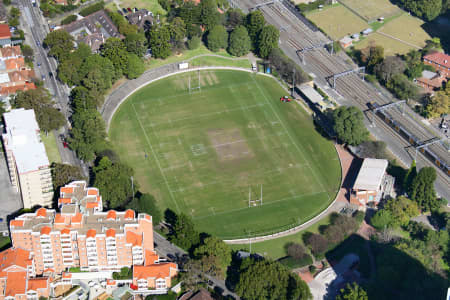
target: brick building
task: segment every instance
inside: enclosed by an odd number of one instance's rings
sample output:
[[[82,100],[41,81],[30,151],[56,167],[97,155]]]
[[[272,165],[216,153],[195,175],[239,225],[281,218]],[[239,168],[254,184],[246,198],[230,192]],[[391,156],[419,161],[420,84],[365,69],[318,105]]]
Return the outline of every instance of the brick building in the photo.
[[[436,52],[436,53],[429,54],[423,57],[423,59],[424,63],[433,67],[436,71],[440,71],[440,74],[445,77],[450,78],[450,56],[446,54],[440,52]]]

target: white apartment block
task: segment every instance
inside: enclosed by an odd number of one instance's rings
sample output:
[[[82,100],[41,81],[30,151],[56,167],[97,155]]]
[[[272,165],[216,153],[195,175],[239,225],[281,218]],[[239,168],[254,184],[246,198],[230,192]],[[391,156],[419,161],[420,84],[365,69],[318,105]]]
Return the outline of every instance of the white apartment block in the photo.
[[[51,206],[53,197],[53,191],[51,174],[49,161],[43,144],[40,137],[40,130],[36,120],[34,110],[27,110],[20,108],[3,114],[5,127],[5,131],[2,135],[4,149],[6,156],[11,182],[14,188],[21,193],[24,208],[30,208],[37,205],[46,206]]]

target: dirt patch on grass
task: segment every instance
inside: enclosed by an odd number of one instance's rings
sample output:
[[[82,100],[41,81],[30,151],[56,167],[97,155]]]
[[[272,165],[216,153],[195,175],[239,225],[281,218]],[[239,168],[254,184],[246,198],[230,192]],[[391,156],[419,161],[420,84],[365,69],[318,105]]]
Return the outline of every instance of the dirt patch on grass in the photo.
[[[238,128],[233,128],[231,129],[214,129],[208,130],[208,136],[211,142],[212,146],[215,150],[218,156],[220,162],[227,162],[235,160],[239,160],[245,158],[250,158],[254,156],[254,154],[249,147],[246,140],[242,136]]]

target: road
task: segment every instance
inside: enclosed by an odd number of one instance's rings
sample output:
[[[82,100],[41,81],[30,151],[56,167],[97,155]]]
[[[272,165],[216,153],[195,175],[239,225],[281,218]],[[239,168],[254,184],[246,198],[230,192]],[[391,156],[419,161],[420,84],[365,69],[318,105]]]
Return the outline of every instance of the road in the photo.
[[[353,69],[357,67],[343,51],[332,55],[323,47],[319,47],[307,52],[302,56],[298,54],[298,50],[319,45],[331,41],[327,37],[302,18],[298,17],[298,13],[289,7],[278,2],[258,8],[263,12],[266,21],[279,29],[280,33],[279,47],[296,63],[304,70],[313,77],[317,85],[326,92],[341,105],[354,105],[366,112],[368,102],[374,101],[381,105],[397,101],[385,89],[378,89],[364,81],[356,74],[352,74],[336,79],[336,89],[331,89],[330,84],[330,75]],[[365,121],[369,130],[377,139],[385,141],[390,151],[406,166],[410,165],[414,157],[414,149],[412,145],[389,126],[380,118],[374,116],[371,112],[367,112]],[[385,111],[397,124],[413,133],[419,140],[424,141],[440,134],[422,123],[417,115],[407,107],[404,116],[398,107]],[[419,152],[417,162],[417,167],[432,166],[437,170],[437,179],[435,183],[435,188],[438,194],[446,199],[450,199],[450,177]],[[442,145],[437,144],[428,147],[449,165],[450,156]],[[244,0],[232,2],[246,12],[255,5],[266,2],[264,0]],[[304,62],[300,61],[303,56]]]
[[[70,92],[67,87],[56,79],[57,62],[54,58],[48,57],[46,50],[42,46],[43,41],[49,32],[48,26],[46,21],[38,7],[33,7],[31,0],[17,0],[12,4],[20,8],[21,14],[21,29],[24,30],[26,43],[30,45],[34,51],[34,61],[35,71],[38,78],[43,79],[46,88],[48,88],[56,104],[56,106],[65,116],[68,121],[71,113],[69,96]],[[58,149],[63,163],[80,166],[85,176],[88,176],[88,169],[86,165],[77,158],[75,153],[68,148],[64,148],[59,136],[61,134],[67,137],[69,134],[69,129],[70,123],[68,122],[65,126],[58,131],[55,131],[55,137],[57,140]]]
[[[162,257],[168,257],[168,254],[178,258],[180,258],[184,255],[187,255],[187,252],[166,240],[164,237],[155,231],[154,230],[154,235],[155,249],[158,255]],[[240,299],[239,297],[228,289],[225,284],[225,281],[211,276],[205,275],[208,279],[214,283],[214,286],[216,286],[223,290],[223,296],[231,295],[236,299]]]

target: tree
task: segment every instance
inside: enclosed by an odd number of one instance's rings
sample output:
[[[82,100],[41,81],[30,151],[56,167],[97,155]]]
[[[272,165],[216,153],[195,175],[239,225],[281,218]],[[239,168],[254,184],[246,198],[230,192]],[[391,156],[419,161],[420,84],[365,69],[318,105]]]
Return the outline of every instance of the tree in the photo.
[[[385,229],[386,228],[392,228],[395,224],[392,214],[389,210],[380,209],[371,219],[371,223],[376,229],[381,230]]]
[[[80,85],[82,80],[85,75],[81,70],[82,65],[87,58],[92,55],[90,47],[84,43],[80,43],[75,51],[69,54],[65,60],[61,62],[58,66],[58,75],[59,79],[65,83],[70,86],[76,85]]]
[[[297,243],[289,243],[286,248],[287,255],[297,260],[304,258],[307,254],[305,247]]]
[[[226,26],[231,29],[233,29],[241,25],[245,25],[244,22],[244,18],[245,16],[240,9],[231,8],[227,10],[226,15]]]
[[[228,49],[229,53],[235,56],[242,56],[248,54],[251,48],[251,42],[246,29],[244,26],[239,26],[234,29],[230,35],[229,41],[229,45]]]
[[[353,284],[347,284],[345,289],[341,289],[339,295],[336,296],[336,300],[368,300],[368,296],[365,290],[359,286],[356,282],[351,283]]]
[[[404,190],[410,193],[412,185],[412,183],[415,177],[417,176],[416,163],[417,162],[413,161],[404,178],[403,186]]]
[[[328,242],[322,235],[314,233],[308,234],[305,239],[305,243],[311,250],[314,255],[319,255],[324,253],[328,248]]]
[[[200,46],[201,42],[200,38],[196,36],[194,36],[190,39],[189,39],[187,43],[188,49],[193,50],[197,49]]]
[[[421,52],[420,52],[416,50],[410,50],[404,57],[404,59],[406,63],[406,68],[405,73],[408,77],[410,79],[418,78],[422,76],[422,72],[424,69],[424,65],[421,58]]]
[[[226,30],[223,26],[219,25],[218,25],[214,27],[208,32],[207,39],[207,46],[211,51],[216,52],[223,48],[227,48],[228,42],[228,34]]]
[[[448,83],[447,82],[445,89],[442,90],[438,92],[431,98],[426,107],[427,115],[431,118],[435,118],[445,114],[450,114],[450,84]]]
[[[32,47],[28,45],[24,44],[22,44],[21,47],[22,53],[24,57],[25,61],[25,62],[30,63],[33,61],[34,55],[34,51]]]
[[[188,25],[189,27],[189,24],[195,24],[197,25],[201,23],[200,18],[201,20],[201,6],[196,4],[194,1],[186,1],[181,5],[179,6],[177,10],[178,12],[178,16],[183,19],[184,23]]]
[[[13,100],[13,107],[18,108],[33,109],[35,113],[37,121],[41,130],[45,132],[48,132],[52,130],[58,129],[63,126],[66,122],[64,115],[55,108],[53,106],[54,104],[51,98],[51,96],[48,90],[40,86],[39,88],[26,91],[18,91]]]
[[[412,201],[404,196],[401,196],[396,199],[390,199],[385,205],[383,209],[388,210],[391,214],[393,218],[393,223],[398,226],[406,226],[409,222],[412,217],[419,215],[419,209],[416,202]]]
[[[179,47],[179,44],[182,44],[184,41],[185,36],[186,38],[186,26],[182,18],[178,17],[176,17],[170,22],[169,26],[171,42],[174,47]]]
[[[6,6],[9,6],[11,4],[11,0],[3,0],[3,4]]]
[[[224,279],[227,268],[231,262],[231,250],[228,245],[221,240],[214,237],[208,237],[203,240],[200,246],[197,247],[194,251],[194,255],[199,258],[205,256],[212,256],[216,259],[212,260],[214,261],[219,274]]]
[[[192,221],[188,216],[183,213],[177,215],[175,222],[172,226],[172,229],[169,237],[175,244],[184,249],[190,249],[194,246],[199,244],[200,240],[198,232],[195,230],[194,225]]]
[[[369,49],[369,55],[367,65],[368,68],[371,73],[374,71],[375,66],[383,61],[384,57],[384,48],[381,46],[371,46]]]
[[[144,34],[142,33],[134,33],[127,35],[124,41],[125,46],[127,51],[135,54],[139,57],[143,57],[147,49],[147,40]]]
[[[112,62],[116,70],[120,74],[125,74],[125,70],[127,69],[128,58],[128,54],[125,45],[121,39],[112,37],[113,38],[108,38],[101,48],[101,54]]]
[[[105,200],[104,206],[113,209],[125,207],[124,206],[133,195],[133,189],[131,178],[133,175],[133,171],[130,167],[118,162],[114,163],[110,161],[108,157],[102,157],[93,168],[94,176],[94,186],[96,186]],[[137,188],[135,182],[133,187]]]
[[[308,287],[305,282],[285,268],[279,263],[265,260],[251,261],[251,259],[247,259],[250,263],[246,264],[245,268],[239,271],[239,279],[235,289],[236,293],[243,299],[250,300],[277,299],[308,299],[312,297]]]
[[[247,15],[247,22],[246,26],[248,31],[249,36],[252,42],[253,48],[256,49],[258,44],[259,39],[259,35],[264,27],[265,23],[265,20],[263,15],[261,11],[259,10],[255,10],[253,11]]]
[[[153,225],[158,225],[161,221],[162,217],[162,213],[158,207],[155,199],[152,195],[143,193],[145,194],[141,194],[137,197],[133,197],[135,198],[127,205],[127,207],[136,211],[146,213],[152,216]]]
[[[336,133],[338,138],[344,143],[352,145],[358,145],[367,140],[369,134],[363,122],[363,115],[361,111],[357,108],[352,106],[350,107],[341,106],[333,111],[332,114],[333,128]]]
[[[105,140],[106,136],[104,120],[100,114],[96,109],[87,109],[85,110],[76,111],[72,116],[72,126],[71,135],[68,139],[70,148],[74,150],[79,158],[86,161],[92,161],[95,157],[95,153],[105,149]]]
[[[386,147],[386,143],[382,141],[366,141],[359,145],[358,150],[358,157],[369,158],[386,159],[387,157]]]
[[[142,75],[145,70],[145,67],[142,61],[136,54],[132,53],[128,53],[126,69],[124,70],[124,74],[126,75],[128,79],[134,79]]]
[[[77,86],[71,90],[70,98],[71,102],[71,106],[73,107],[74,111],[77,111],[91,109],[95,109],[97,108],[97,104],[96,100],[90,93],[90,91],[86,88],[82,86]]]
[[[410,196],[412,200],[416,201],[418,205],[421,209],[426,210],[432,211],[439,208],[440,203],[436,196],[434,188],[434,182],[436,179],[436,170],[432,167],[424,167],[419,171],[417,175],[414,179],[411,186],[411,194]]]
[[[397,98],[402,99],[409,99],[417,97],[418,92],[418,88],[413,82],[409,81],[407,77],[403,74],[396,74],[391,77],[391,79],[387,82],[386,86]]]
[[[258,43],[257,45],[258,49],[259,56],[263,58],[267,58],[273,49],[277,48],[278,46],[279,36],[279,32],[277,28],[272,25],[266,25],[262,30],[259,36]]]
[[[217,10],[217,4],[215,0],[201,0],[200,5],[200,19],[201,23],[205,28],[206,30],[210,30],[215,27],[219,24],[221,23],[221,16]]]
[[[53,163],[51,166],[51,171],[54,190],[56,190],[61,187],[73,181],[80,180],[84,180],[80,167],[67,164],[59,163]]]
[[[170,30],[169,32],[168,26],[153,26],[149,33],[149,44],[151,48],[153,57],[158,58],[164,59],[171,55],[170,34]]]
[[[439,14],[443,13],[447,10],[446,3],[441,0],[398,0],[399,4],[404,7],[404,9],[427,21],[431,21],[436,18]]]
[[[44,46],[51,50],[47,53],[51,56],[55,57],[58,61],[62,62],[66,58],[68,57],[70,53],[74,46],[74,40],[73,36],[68,33],[67,31],[63,30],[56,30],[49,33],[46,37],[43,42]]]
[[[388,56],[380,63],[379,63],[375,66],[374,70],[377,76],[382,82],[384,84],[385,84],[390,80],[392,76],[396,74],[400,74],[404,72],[406,68],[405,62],[399,57],[397,56]]]

